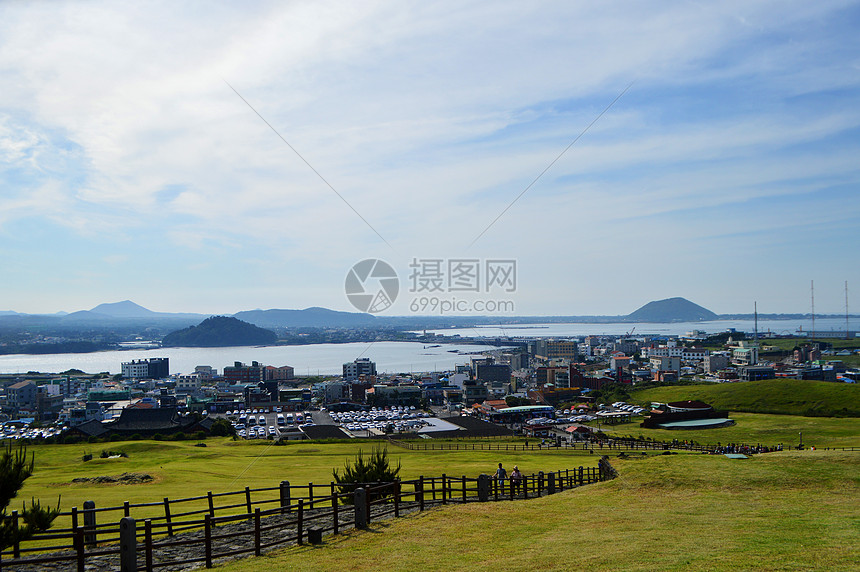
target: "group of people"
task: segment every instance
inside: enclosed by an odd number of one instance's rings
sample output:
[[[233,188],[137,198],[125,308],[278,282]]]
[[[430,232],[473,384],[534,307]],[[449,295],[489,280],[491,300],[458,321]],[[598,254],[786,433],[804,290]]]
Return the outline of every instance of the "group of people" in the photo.
[[[509,477],[512,489],[515,493],[519,491],[519,488],[523,478],[522,474],[516,465],[515,465]],[[506,477],[508,479],[507,472],[504,468],[502,463],[499,463],[495,475],[495,479],[496,479],[500,490],[504,490]]]

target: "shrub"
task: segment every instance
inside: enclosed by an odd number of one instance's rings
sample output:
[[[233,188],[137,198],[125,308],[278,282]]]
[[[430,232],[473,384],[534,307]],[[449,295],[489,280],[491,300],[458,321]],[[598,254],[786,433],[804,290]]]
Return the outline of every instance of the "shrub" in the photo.
[[[25,480],[30,477],[34,469],[34,456],[28,461],[26,447],[21,443],[14,452],[10,441],[0,457],[0,549],[4,549],[37,533],[48,529],[59,512],[59,498],[57,508],[42,508],[39,502],[32,500],[29,507],[25,504],[22,516],[24,522],[23,526],[17,526],[11,515],[7,515],[6,510],[12,499],[16,497]]]
[[[391,465],[388,456],[387,447],[376,446],[370,456],[365,458],[361,448],[352,462],[347,461],[344,466],[342,475],[336,468],[331,471],[341,493],[351,493],[362,483],[384,483],[396,481],[401,467],[399,461],[394,469]],[[388,497],[393,494],[393,490],[382,490],[370,495],[371,500]],[[343,499],[344,504],[352,504],[352,498]]]
[[[141,434],[139,433],[135,433],[130,436],[130,439],[135,441],[140,440],[143,438]]]
[[[109,441],[112,442],[117,442],[122,440],[122,437],[118,434],[111,434]]]
[[[206,432],[201,430],[195,433],[194,438],[197,440],[205,440],[207,436]]]
[[[82,461],[85,462],[92,460],[93,456],[92,454],[84,454],[82,457]]]
[[[153,435],[153,439],[157,441],[162,441],[164,438],[163,434],[157,433]]]
[[[185,433],[180,431],[176,433],[172,436],[172,440],[179,441],[185,440],[187,438],[186,437]]]

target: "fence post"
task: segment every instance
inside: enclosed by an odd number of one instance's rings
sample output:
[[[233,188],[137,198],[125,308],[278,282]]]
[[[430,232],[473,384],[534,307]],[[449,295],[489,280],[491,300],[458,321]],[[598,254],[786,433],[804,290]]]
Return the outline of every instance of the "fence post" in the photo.
[[[78,572],[85,572],[85,553],[84,530],[83,528],[76,528],[74,536],[74,540],[77,559],[77,568]]]
[[[207,494],[208,497],[209,513],[213,518],[215,517],[214,504],[213,493],[209,490]]]
[[[12,513],[13,529],[17,532],[19,525],[19,514],[17,510],[13,510]],[[17,539],[13,546],[13,558],[20,558],[20,543]]]
[[[581,486],[584,484],[583,481],[583,468],[581,465],[578,469],[578,485]]]
[[[250,487],[246,485],[245,490],[247,513],[250,516],[253,511],[252,507],[251,498]]]
[[[137,572],[137,547],[136,524],[135,519],[128,517],[123,517],[120,522],[120,568],[121,572]]]
[[[447,488],[448,480],[446,475],[442,473],[442,503],[443,505],[447,503]]]
[[[467,501],[467,480],[465,475],[463,475],[462,478],[462,502],[465,504]]]
[[[74,532],[77,532],[78,526],[78,511],[77,507],[72,507],[71,512],[72,528]]]
[[[418,492],[417,490],[419,505],[419,511],[423,512],[425,507],[424,483],[424,479],[423,475],[419,476],[418,485]]]
[[[400,481],[396,480],[393,486],[394,488],[394,516],[399,517],[400,487]]]
[[[539,497],[541,496],[544,486],[544,474],[541,470],[538,474],[537,495]]]
[[[85,543],[89,546],[96,544],[96,535],[95,530],[96,524],[95,505],[94,501],[89,500],[83,502],[83,520],[84,528],[86,532],[85,537]]]
[[[297,544],[302,546],[303,542],[303,521],[304,503],[304,499],[298,499],[297,518]]]
[[[290,502],[290,485],[289,481],[285,480],[280,482],[280,499],[281,513],[284,514],[289,510]]]
[[[254,538],[255,556],[261,556],[261,528],[260,509],[259,507],[255,509],[254,532]]]
[[[332,502],[333,534],[336,535],[339,533],[339,502],[337,494],[335,491],[334,485],[332,482]]]
[[[204,518],[205,524],[204,536],[205,542],[205,568],[212,568],[212,541],[211,520],[211,516],[207,514]]]
[[[313,490],[314,486],[313,483],[308,483],[308,491],[309,507],[310,509],[314,508],[314,497]]]
[[[478,494],[478,500],[481,502],[487,502],[489,498],[490,486],[490,476],[486,474],[481,474],[478,478],[477,484]]]
[[[548,475],[548,479],[547,494],[550,495],[554,494],[556,492],[555,477],[555,473],[551,471]]]
[[[124,516],[126,517],[130,517],[130,502],[128,501],[124,501],[123,506],[124,512]]]
[[[171,518],[169,501],[169,497],[164,497],[164,501],[165,519],[167,528],[167,532],[168,536],[173,536],[173,532]]]
[[[153,568],[153,550],[152,527],[151,519],[145,519],[145,552],[146,570],[150,572]]]
[[[362,529],[367,527],[367,498],[366,489],[362,487],[355,490],[353,495],[355,527],[357,529]]]

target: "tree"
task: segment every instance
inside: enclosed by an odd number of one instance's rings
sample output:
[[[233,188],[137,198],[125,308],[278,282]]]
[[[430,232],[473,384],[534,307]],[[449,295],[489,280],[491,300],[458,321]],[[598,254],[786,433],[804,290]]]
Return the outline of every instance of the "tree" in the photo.
[[[342,475],[336,468],[331,471],[341,493],[352,493],[360,484],[369,483],[387,483],[396,481],[401,467],[399,461],[394,469],[391,465],[388,456],[387,447],[376,446],[369,457],[365,458],[362,450],[360,448],[352,463],[346,461]],[[371,500],[392,496],[392,491],[380,491],[370,495]],[[344,504],[352,504],[352,498],[343,499]]]
[[[56,509],[48,507],[42,507],[38,501],[32,500],[29,508],[25,502],[21,516],[23,524],[16,525],[11,514],[7,514],[7,509],[10,503],[17,495],[25,480],[32,475],[34,468],[34,454],[28,462],[26,446],[22,444],[14,452],[10,441],[0,458],[0,549],[4,549],[49,528],[59,512],[59,501]]]
[[[236,436],[236,430],[234,426],[227,420],[222,418],[218,418],[213,424],[210,430],[211,435],[216,436]]]

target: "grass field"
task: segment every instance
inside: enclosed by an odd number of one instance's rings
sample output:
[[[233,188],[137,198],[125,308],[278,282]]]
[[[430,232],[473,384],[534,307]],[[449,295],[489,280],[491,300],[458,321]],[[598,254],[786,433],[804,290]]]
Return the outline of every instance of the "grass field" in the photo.
[[[735,425],[723,428],[692,430],[645,429],[640,427],[638,422],[601,427],[604,432],[613,436],[623,436],[644,437],[662,441],[675,439],[684,440],[691,440],[701,444],[734,443],[773,445],[799,445],[799,432],[803,432],[803,443],[821,448],[830,447],[860,447],[860,418],[830,418],[742,413],[731,413],[730,418],[736,421]]]
[[[138,441],[87,445],[43,445],[30,447],[36,456],[36,471],[26,482],[19,495],[23,499],[34,497],[45,503],[56,503],[57,495],[62,495],[61,508],[82,507],[84,500],[94,500],[97,507],[120,506],[127,500],[133,503],[155,502],[167,497],[172,499],[241,490],[246,486],[253,488],[276,487],[283,479],[295,484],[313,483],[327,486],[332,479],[331,468],[341,468],[346,460],[352,459],[359,449],[369,453],[374,444],[366,442],[296,443],[283,446],[269,446],[267,442],[233,441],[226,439],[208,439],[205,448],[195,447],[193,442]],[[438,476],[443,474],[474,477],[484,472],[492,473],[499,461],[509,467],[517,463],[525,473],[596,465],[597,456],[581,451],[535,451],[523,452],[441,451],[419,452],[389,446],[389,456],[402,464],[401,477],[408,479],[421,475]],[[134,485],[99,485],[70,483],[73,478],[120,474],[126,472],[144,472],[156,477],[154,482]],[[101,449],[126,452],[129,458],[98,459]],[[92,453],[96,458],[85,463],[81,460],[83,453]],[[153,515],[162,509],[154,508]]]
[[[764,350],[768,346],[782,350],[791,351],[796,347],[809,343],[809,340],[795,338],[783,339],[763,339],[759,341]],[[833,350],[850,349],[856,349],[860,348],[860,339],[856,338],[849,339],[839,338],[825,338],[814,340],[817,342],[825,342],[831,344]],[[839,357],[834,358],[839,360]]]
[[[761,381],[733,383],[659,387],[631,393],[631,401],[650,406],[651,401],[666,402],[688,400],[700,400],[712,405],[717,409],[755,413],[767,413],[791,415],[820,415],[850,417],[860,417],[860,386],[852,384],[786,379],[774,379]]]
[[[327,537],[323,545],[290,548],[268,556],[240,561],[220,569],[229,572],[264,570],[332,570],[346,567],[354,571],[399,570],[596,570],[600,571],[855,570],[860,559],[860,501],[860,453],[818,451],[763,454],[747,460],[730,460],[723,456],[693,455],[654,456],[644,460],[613,461],[620,474],[618,479],[533,500],[453,506],[370,525],[369,531],[354,531],[338,537]]]

